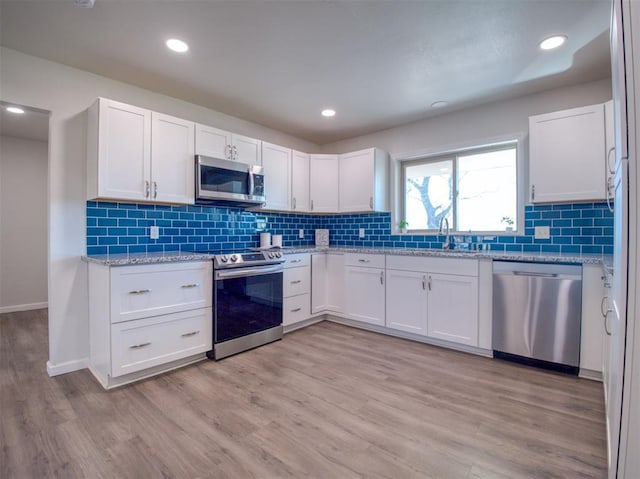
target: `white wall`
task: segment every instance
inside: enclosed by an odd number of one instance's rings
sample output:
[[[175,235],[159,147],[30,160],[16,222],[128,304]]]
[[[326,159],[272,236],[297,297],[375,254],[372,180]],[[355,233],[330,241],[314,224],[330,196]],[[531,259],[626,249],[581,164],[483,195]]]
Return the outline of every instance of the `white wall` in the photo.
[[[455,112],[390,129],[322,146],[322,153],[342,153],[375,146],[384,149],[393,156],[401,156],[424,150],[444,150],[462,145],[477,144],[490,139],[510,135],[514,137],[528,133],[528,117],[532,115],[604,102],[612,98],[610,78],[575,86],[557,89],[509,100],[491,103]]]
[[[0,136],[0,313],[46,307],[47,294],[47,142],[42,142],[4,136]]]
[[[169,97],[5,48],[0,48],[0,100],[51,111],[49,139],[49,268],[48,272],[49,308],[49,361],[47,365],[50,374],[57,374],[85,367],[88,354],[88,329],[87,266],[79,259],[86,251],[85,201],[86,135],[86,109],[98,95],[225,129],[304,151],[318,151],[318,146],[271,129]]]

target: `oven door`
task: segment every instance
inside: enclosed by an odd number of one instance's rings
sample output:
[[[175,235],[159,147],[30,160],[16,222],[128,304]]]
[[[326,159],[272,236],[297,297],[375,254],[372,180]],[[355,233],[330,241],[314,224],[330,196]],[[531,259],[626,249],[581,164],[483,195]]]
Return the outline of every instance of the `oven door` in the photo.
[[[283,315],[283,274],[281,265],[271,265],[216,271],[215,276],[214,301],[214,343],[219,343],[282,325]]]
[[[242,163],[196,155],[196,198],[199,202],[232,201],[260,204],[264,202],[264,179],[261,166],[250,166]]]

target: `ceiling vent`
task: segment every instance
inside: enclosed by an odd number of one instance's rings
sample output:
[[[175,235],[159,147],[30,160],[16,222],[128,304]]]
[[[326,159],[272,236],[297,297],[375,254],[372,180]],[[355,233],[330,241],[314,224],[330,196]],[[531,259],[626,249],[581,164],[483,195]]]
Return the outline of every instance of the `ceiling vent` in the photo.
[[[91,8],[95,5],[95,0],[73,0],[74,5],[77,6],[84,8]]]

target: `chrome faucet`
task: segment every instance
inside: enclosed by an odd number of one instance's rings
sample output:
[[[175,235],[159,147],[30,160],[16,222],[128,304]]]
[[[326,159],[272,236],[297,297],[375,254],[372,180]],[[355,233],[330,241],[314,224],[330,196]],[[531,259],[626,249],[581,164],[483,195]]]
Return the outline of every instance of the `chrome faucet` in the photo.
[[[450,232],[450,228],[448,219],[446,217],[442,217],[440,221],[439,231],[439,235],[446,234],[445,240],[441,247],[444,249],[451,249]],[[443,232],[444,228],[446,224],[446,233]]]

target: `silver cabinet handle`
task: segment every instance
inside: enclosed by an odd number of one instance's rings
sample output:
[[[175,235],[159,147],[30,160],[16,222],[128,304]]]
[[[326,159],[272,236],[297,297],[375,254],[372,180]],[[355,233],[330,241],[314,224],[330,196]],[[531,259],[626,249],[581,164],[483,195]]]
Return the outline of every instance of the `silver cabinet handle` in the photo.
[[[612,202],[612,200],[614,197],[615,191],[615,187],[613,183],[613,179],[612,175],[607,177],[606,196],[606,200],[607,206],[611,213],[614,213],[614,206]]]
[[[292,284],[298,284],[302,282],[301,280],[295,280],[290,282]]]
[[[370,209],[374,210],[373,209],[373,197],[370,197],[370,201],[369,203]]]
[[[366,259],[358,259],[359,262],[364,263],[370,263],[370,260]]]
[[[314,209],[314,200],[311,200],[311,208],[310,208],[312,212]]]
[[[293,208],[291,209],[295,210],[296,208],[296,199],[294,196],[293,201]]]
[[[185,284],[180,287],[185,289],[190,288],[196,288],[200,286],[200,284],[198,283],[194,283],[190,284]]]
[[[383,285],[384,285],[384,272],[383,270],[380,274],[380,284]]]
[[[141,289],[139,290],[135,290],[129,291],[128,295],[129,294],[133,294],[137,295],[142,294],[149,293],[152,291],[149,289]]]
[[[535,185],[531,185],[531,200],[533,201],[535,198]]]
[[[226,146],[225,144],[225,157],[230,160],[232,160],[232,154],[231,145],[227,144]]]
[[[154,188],[153,198],[156,199],[158,194],[158,185],[156,181],[153,182]]]
[[[232,159],[234,160],[238,160],[238,155],[237,146],[235,145],[233,145],[232,150]]]
[[[429,274],[428,281],[428,290],[431,291],[432,289],[432,279],[430,275]]]
[[[296,312],[301,311],[301,309],[303,308],[300,307],[290,310],[290,312]]]
[[[201,331],[198,330],[194,331],[182,334],[181,337],[190,337],[199,334],[200,332]]]
[[[130,349],[138,349],[143,348],[147,346],[151,345],[151,342],[146,342],[145,343],[135,344],[137,345],[132,345],[131,344]]]
[[[607,165],[607,169],[612,176],[615,172],[615,155],[614,158],[614,162],[613,167],[610,161],[611,155],[611,153],[615,152],[615,146],[609,149],[607,153],[607,157],[606,161]]]
[[[609,307],[606,307],[605,304],[608,300],[609,299],[606,295],[602,298],[601,305],[601,313],[603,317],[603,320],[605,332],[609,337],[612,334],[608,327],[608,319],[609,313],[613,311],[613,309]]]
[[[294,259],[296,260],[291,260],[290,263],[299,263],[303,261],[300,259]]]
[[[145,181],[145,198],[149,198],[150,194],[150,183],[149,181]]]
[[[426,276],[423,276],[422,279],[422,289],[425,290],[426,290]]]

